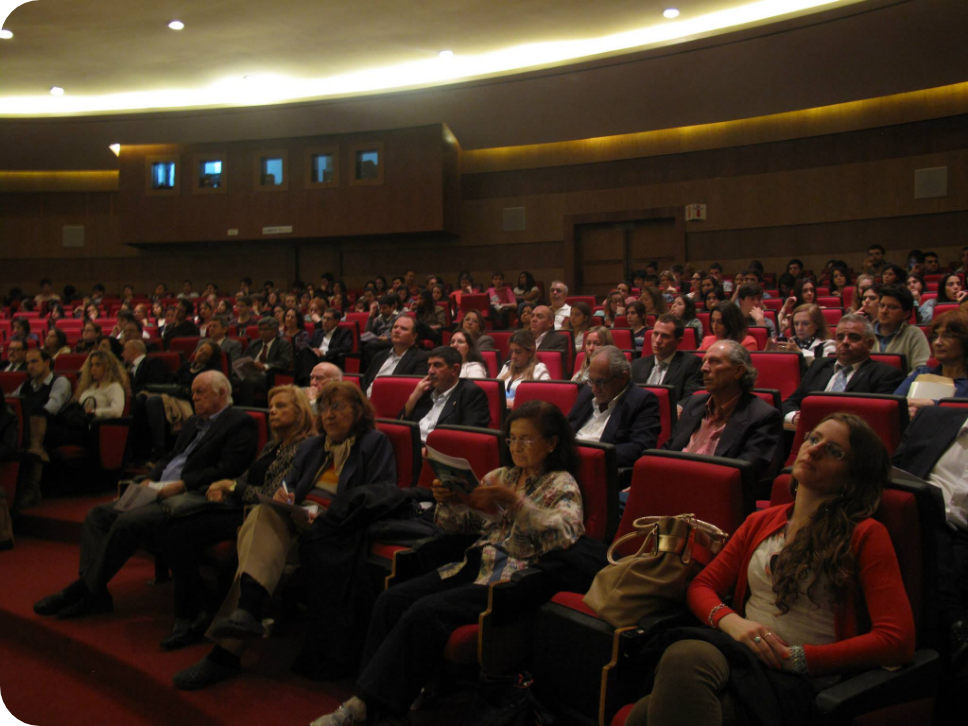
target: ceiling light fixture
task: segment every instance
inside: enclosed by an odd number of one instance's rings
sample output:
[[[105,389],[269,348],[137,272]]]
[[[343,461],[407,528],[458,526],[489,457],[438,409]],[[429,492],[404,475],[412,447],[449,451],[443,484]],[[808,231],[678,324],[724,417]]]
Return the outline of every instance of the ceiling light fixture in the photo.
[[[116,143],[109,145],[109,149],[116,155],[114,156],[120,156],[121,147],[120,143]]]
[[[454,56],[454,52],[450,50],[441,50],[438,55],[442,59],[452,59]]]
[[[675,8],[668,8],[663,11],[663,16],[668,19],[672,19],[677,17],[680,15],[680,11]]]
[[[178,20],[172,20],[168,25],[169,28],[176,31],[181,30],[185,27],[184,23]]]
[[[54,86],[50,88],[50,94],[56,96],[63,96],[65,92],[63,88],[58,86]]]
[[[13,38],[13,32],[7,29],[2,29],[0,32],[0,39],[4,39],[4,40]]]

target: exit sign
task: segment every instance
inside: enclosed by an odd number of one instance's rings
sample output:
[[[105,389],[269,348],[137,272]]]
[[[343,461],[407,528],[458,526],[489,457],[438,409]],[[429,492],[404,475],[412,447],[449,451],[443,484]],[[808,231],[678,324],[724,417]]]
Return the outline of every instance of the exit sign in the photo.
[[[707,216],[706,204],[691,204],[686,206],[685,211],[685,217],[686,221],[695,221],[706,220]]]

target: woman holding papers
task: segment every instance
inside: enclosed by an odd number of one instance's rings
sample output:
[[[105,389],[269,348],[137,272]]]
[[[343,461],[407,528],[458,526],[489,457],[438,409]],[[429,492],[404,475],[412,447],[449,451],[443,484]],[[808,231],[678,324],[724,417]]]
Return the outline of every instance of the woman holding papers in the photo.
[[[911,386],[918,381],[919,377],[927,375],[950,379],[954,386],[954,391],[948,395],[963,398],[968,397],[968,321],[968,312],[961,310],[954,310],[940,316],[932,325],[931,340],[936,366],[924,365],[916,367],[895,391],[894,395],[909,396]],[[936,404],[936,400],[932,398],[918,397],[915,391],[915,397],[909,397],[909,410],[912,418],[921,407]],[[947,382],[934,380],[935,384]]]
[[[175,623],[172,633],[161,642],[162,648],[173,649],[200,640],[210,619],[205,585],[199,571],[200,560],[208,548],[220,542],[234,540],[244,519],[243,505],[259,504],[259,495],[272,496],[281,487],[300,446],[312,434],[313,416],[306,394],[299,388],[291,385],[274,387],[268,394],[269,422],[271,437],[259,456],[242,476],[234,480],[227,479],[214,482],[207,490],[207,498],[213,505],[189,516],[172,518],[166,530],[165,542],[168,559],[174,578],[175,602]]]
[[[284,482],[274,493],[275,506],[264,503],[251,511],[238,534],[239,565],[235,581],[206,635],[218,643],[208,656],[173,676],[175,687],[185,690],[201,689],[237,674],[246,640],[264,636],[262,620],[266,606],[282,575],[291,548],[298,543],[300,566],[306,573],[310,609],[305,648],[293,668],[309,676],[326,677],[344,674],[354,667],[360,651],[352,641],[363,628],[358,619],[368,617],[373,597],[364,563],[368,552],[367,525],[380,517],[390,515],[406,498],[396,485],[396,468],[392,446],[385,435],[375,429],[374,409],[357,386],[346,382],[327,383],[317,398],[318,426],[323,434],[307,439],[299,448]]]
[[[400,724],[423,685],[441,663],[449,636],[458,627],[477,622],[480,613],[487,607],[490,584],[510,580],[514,573],[531,566],[549,552],[570,547],[584,533],[581,495],[573,474],[578,466],[573,434],[564,415],[554,406],[542,401],[529,401],[509,415],[504,430],[514,466],[491,471],[470,495],[460,495],[435,480],[433,490],[437,505],[436,522],[445,533],[479,534],[478,540],[466,551],[464,559],[384,591],[376,601],[363,654],[363,666],[356,683],[356,695],[331,713],[315,721],[313,726],[339,726],[359,723]]]

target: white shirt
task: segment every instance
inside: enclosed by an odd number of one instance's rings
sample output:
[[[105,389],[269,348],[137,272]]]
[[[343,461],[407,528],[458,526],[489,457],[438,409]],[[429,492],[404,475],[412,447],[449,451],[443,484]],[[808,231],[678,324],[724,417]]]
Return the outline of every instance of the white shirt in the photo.
[[[422,442],[425,443],[429,434],[435,427],[439,418],[442,413],[447,402],[457,386],[457,381],[453,386],[443,394],[435,390],[431,395],[431,399],[433,402],[431,409],[421,418],[418,424]]]
[[[506,395],[512,399],[518,385],[526,380],[530,381],[545,380],[551,380],[550,373],[545,365],[541,362],[537,362],[533,370],[533,377],[528,379],[518,378],[513,381],[509,381],[510,377],[510,360],[504,366],[498,377],[499,380],[505,380]]]
[[[604,431],[618,401],[624,395],[625,389],[608,403],[603,411],[598,403],[593,400],[592,415],[576,434],[576,438],[582,440],[595,442],[599,442]]]
[[[477,362],[470,362],[464,364],[461,369],[460,378],[488,378],[488,372],[485,365]]]
[[[119,382],[113,382],[106,386],[92,386],[83,392],[78,398],[78,402],[83,405],[88,399],[93,399],[94,403],[93,412],[96,418],[102,418],[107,419],[120,417],[123,413],[125,398],[124,390]]]
[[[942,490],[945,506],[946,519],[950,527],[968,531],[968,420],[960,429],[953,443],[939,459],[928,477],[928,481]]]
[[[554,324],[555,329],[558,330],[563,329],[564,321],[570,317],[571,305],[565,304],[556,311],[553,311],[555,315]]]
[[[326,354],[327,352],[333,336],[337,328],[335,328],[328,333],[324,333],[321,339],[318,349],[321,353]]]
[[[398,356],[395,352],[393,348],[391,348],[387,359],[381,367],[374,378],[375,379],[382,376],[392,375],[397,365],[402,358],[402,355]],[[372,397],[373,382],[367,390],[367,397]]]
[[[145,355],[140,355],[131,363],[129,375],[132,380],[133,380],[141,364],[147,356]]]

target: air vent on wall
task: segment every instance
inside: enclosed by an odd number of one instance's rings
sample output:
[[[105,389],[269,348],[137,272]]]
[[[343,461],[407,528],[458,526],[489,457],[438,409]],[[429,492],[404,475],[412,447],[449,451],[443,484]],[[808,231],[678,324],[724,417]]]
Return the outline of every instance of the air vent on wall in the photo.
[[[62,231],[62,246],[66,248],[71,247],[83,247],[85,242],[85,228],[81,225],[75,226],[63,226]]]
[[[948,171],[947,165],[942,167],[938,167],[915,170],[915,199],[922,199],[944,197],[948,195],[947,187]]]
[[[503,231],[521,231],[526,229],[525,207],[503,208]]]

